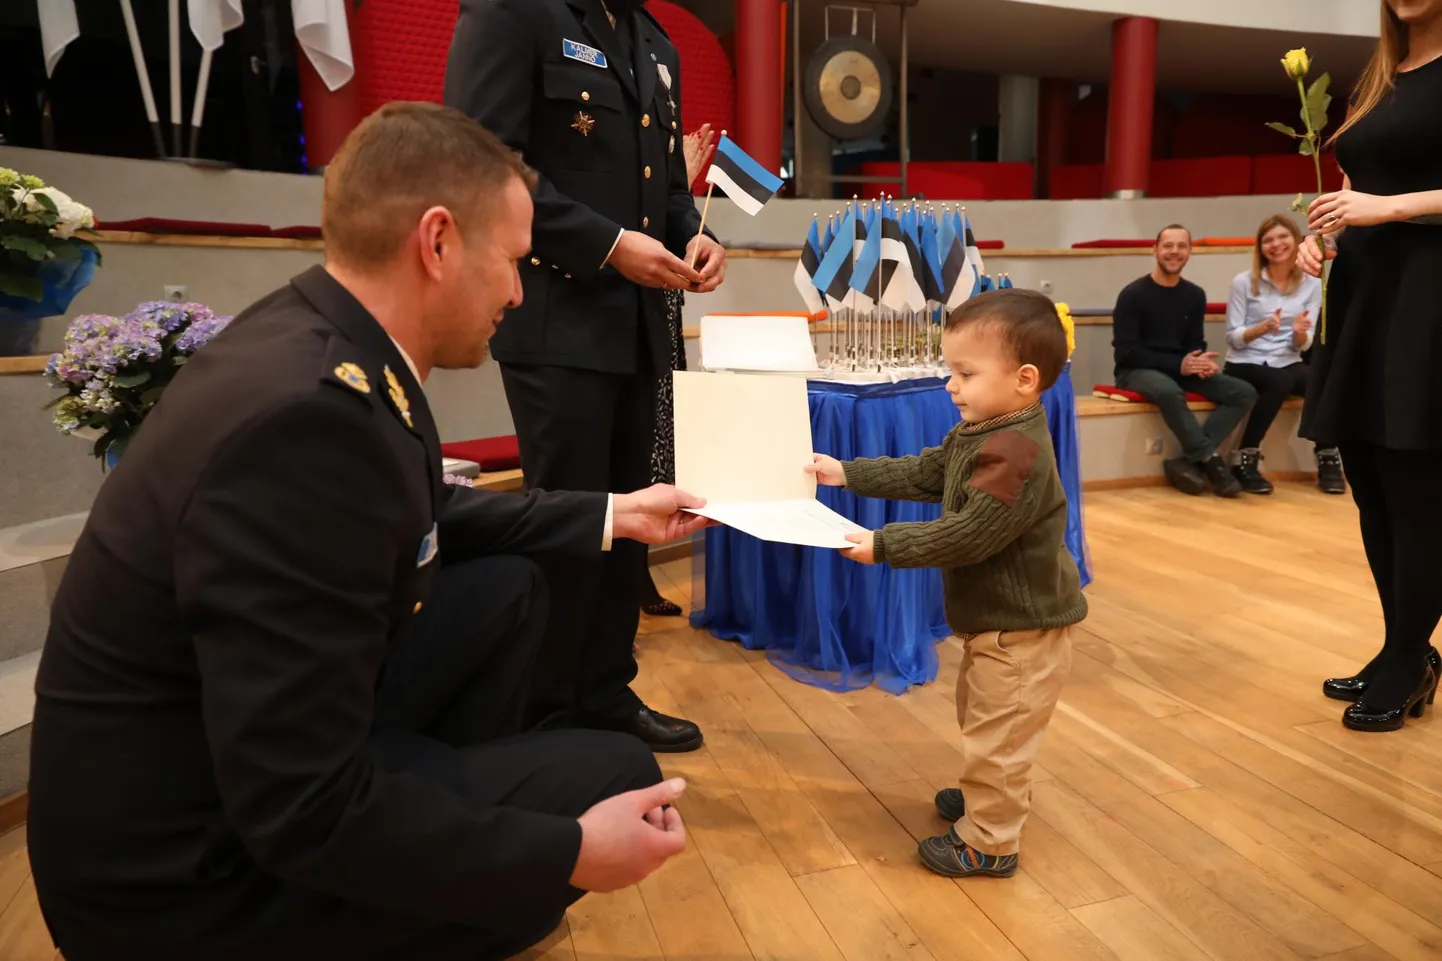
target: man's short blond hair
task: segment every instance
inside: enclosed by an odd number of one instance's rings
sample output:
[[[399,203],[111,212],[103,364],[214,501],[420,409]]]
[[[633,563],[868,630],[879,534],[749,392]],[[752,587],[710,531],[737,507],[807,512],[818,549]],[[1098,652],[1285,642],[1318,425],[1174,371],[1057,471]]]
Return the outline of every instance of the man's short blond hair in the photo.
[[[451,108],[427,102],[391,102],[364,119],[346,138],[325,172],[322,226],[327,258],[354,268],[375,267],[394,259],[425,210],[440,205],[450,210],[467,236],[474,228],[485,228],[492,201],[513,177],[518,177],[533,191],[537,178],[516,153],[472,119]]]

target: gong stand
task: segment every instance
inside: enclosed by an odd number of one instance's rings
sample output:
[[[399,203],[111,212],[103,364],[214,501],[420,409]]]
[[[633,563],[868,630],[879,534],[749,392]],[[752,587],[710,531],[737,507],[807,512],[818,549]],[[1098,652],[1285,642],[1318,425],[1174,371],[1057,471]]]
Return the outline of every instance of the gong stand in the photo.
[[[825,4],[825,41],[804,64],[801,53],[802,0],[793,0],[793,144],[793,177],[797,196],[804,196],[804,184],[812,179],[828,183],[895,183],[896,177],[855,175],[839,176],[829,174],[807,178],[802,171],[802,117],[808,113],[820,128],[837,140],[857,139],[879,129],[889,111],[892,82],[889,65],[875,44],[877,8],[890,6],[898,11],[900,32],[899,97],[899,134],[900,196],[907,197],[907,171],[909,160],[909,115],[907,91],[909,65],[907,11],[920,0],[865,0],[857,4]],[[833,32],[832,12],[845,24],[849,14],[850,33]],[[870,18],[869,38],[862,35],[859,29],[862,14]]]

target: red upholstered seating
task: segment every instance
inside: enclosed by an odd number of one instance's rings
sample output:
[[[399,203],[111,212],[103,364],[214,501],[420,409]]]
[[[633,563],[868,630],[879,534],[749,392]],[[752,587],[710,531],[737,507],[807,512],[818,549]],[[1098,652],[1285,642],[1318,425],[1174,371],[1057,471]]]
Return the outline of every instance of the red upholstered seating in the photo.
[[[269,225],[188,220],[167,218],[145,217],[128,220],[97,222],[96,228],[101,230],[175,234],[243,237],[266,237],[274,235]]]
[[[1070,245],[1075,249],[1102,249],[1150,247],[1154,246],[1154,238],[1140,238],[1138,239],[1101,239],[1074,243]]]
[[[1148,197],[1196,197],[1244,195],[1252,193],[1252,158],[1244,156],[1192,159],[1155,160],[1150,165]]]
[[[1310,199],[1316,188],[1315,170],[1312,158],[1293,153],[1276,155],[1258,156],[1254,158],[1252,194],[1293,194],[1304,191]],[[1322,155],[1322,168],[1324,191],[1334,191],[1342,189],[1343,175],[1336,161],[1335,154],[1327,152]]]
[[[1193,240],[1193,247],[1212,246],[1244,246],[1249,247],[1254,244],[1254,238],[1250,237],[1206,237]]]
[[[353,13],[352,38],[362,105],[367,114],[392,100],[412,100],[438,102],[442,101],[446,60],[458,13],[458,0],[366,0]]]
[[[1049,174],[1049,197],[1056,200],[1101,198],[1104,191],[1104,164],[1075,164],[1052,167]]]
[[[490,472],[517,469],[520,465],[520,460],[517,436],[512,435],[441,444],[443,456],[477,463],[483,472]]]
[[[1025,199],[1033,199],[1034,167],[1030,163],[950,161],[909,162],[907,188],[910,195],[922,195],[933,201]],[[892,161],[867,161],[860,164],[860,174],[867,176],[893,176],[898,179],[893,183],[878,182],[862,184],[860,194],[864,199],[877,199],[883,194],[900,194],[900,164]]]
[[[1142,395],[1133,391],[1122,389],[1113,385],[1097,384],[1093,390],[1093,396],[1120,402],[1149,403]],[[1204,402],[1206,398],[1188,391],[1186,395],[1188,401],[1195,402]]]
[[[1224,314],[1227,312],[1228,306],[1226,303],[1216,302],[1208,302],[1205,307],[1207,315]]]

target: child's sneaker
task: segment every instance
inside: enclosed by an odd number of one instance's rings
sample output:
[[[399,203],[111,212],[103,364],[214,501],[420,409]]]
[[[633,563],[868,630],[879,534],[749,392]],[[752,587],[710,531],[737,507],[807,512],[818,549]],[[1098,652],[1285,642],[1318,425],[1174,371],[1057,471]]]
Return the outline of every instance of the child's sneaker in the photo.
[[[963,817],[965,811],[964,794],[959,788],[948,788],[940,791],[936,794],[934,801],[938,813],[947,820],[955,822]]]
[[[918,851],[922,862],[933,872],[950,877],[967,877],[980,875],[1006,878],[1014,875],[1018,865],[1018,856],[1014,854],[997,856],[984,854],[975,850],[961,840],[952,829],[946,834],[925,839],[918,843]]]

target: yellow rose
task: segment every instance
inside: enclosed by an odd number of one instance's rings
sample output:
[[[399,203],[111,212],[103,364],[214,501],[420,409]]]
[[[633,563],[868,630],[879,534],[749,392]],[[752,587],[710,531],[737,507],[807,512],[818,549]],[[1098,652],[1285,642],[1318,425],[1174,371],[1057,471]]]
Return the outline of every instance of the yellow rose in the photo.
[[[1057,303],[1056,308],[1060,321],[1066,333],[1067,345],[1067,355],[1069,360],[1075,349],[1074,322],[1067,303]]]
[[[1305,48],[1299,48],[1288,51],[1281,62],[1287,75],[1292,79],[1299,80],[1305,77],[1310,69],[1310,60]]]

